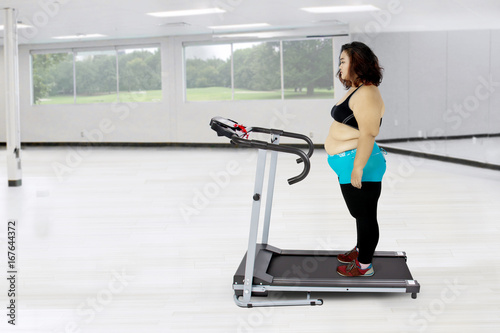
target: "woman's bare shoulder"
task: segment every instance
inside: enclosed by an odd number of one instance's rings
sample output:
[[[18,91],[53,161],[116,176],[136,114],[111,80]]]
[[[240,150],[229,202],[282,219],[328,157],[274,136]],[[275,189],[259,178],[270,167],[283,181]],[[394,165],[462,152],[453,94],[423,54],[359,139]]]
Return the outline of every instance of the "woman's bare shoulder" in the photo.
[[[374,103],[379,104],[383,104],[382,97],[378,87],[374,85],[363,85],[363,86],[359,88],[357,92],[354,94],[352,99],[353,101],[353,106],[357,104],[363,104],[367,103],[371,104]]]
[[[380,97],[381,95],[378,87],[374,85],[363,85],[358,91],[360,96],[367,97]]]

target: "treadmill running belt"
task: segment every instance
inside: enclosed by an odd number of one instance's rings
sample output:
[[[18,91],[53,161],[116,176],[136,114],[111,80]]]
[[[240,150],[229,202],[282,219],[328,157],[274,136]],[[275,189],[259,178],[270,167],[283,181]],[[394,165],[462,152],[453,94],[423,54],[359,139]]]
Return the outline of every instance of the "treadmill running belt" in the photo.
[[[337,266],[344,265],[338,261],[336,256],[321,256],[299,255],[285,255],[275,254],[272,259],[268,269],[267,273],[273,276],[275,280],[294,279],[299,279],[306,284],[310,281],[327,280],[351,280],[355,279],[370,280],[413,280],[412,276],[406,264],[405,258],[399,257],[374,257],[373,261],[374,275],[370,277],[344,277],[338,274],[336,270]]]

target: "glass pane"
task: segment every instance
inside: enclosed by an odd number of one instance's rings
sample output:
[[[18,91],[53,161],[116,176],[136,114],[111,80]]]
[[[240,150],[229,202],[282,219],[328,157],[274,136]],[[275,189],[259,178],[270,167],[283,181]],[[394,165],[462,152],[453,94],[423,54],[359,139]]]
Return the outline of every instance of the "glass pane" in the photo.
[[[33,104],[70,104],[74,103],[73,79],[73,58],[72,53],[54,53],[50,54],[32,54],[32,61]]]
[[[333,98],[333,55],[332,38],[327,39],[315,39],[283,42],[283,57],[284,77],[285,99],[308,98],[314,99],[329,98]]]
[[[281,99],[280,47],[278,42],[257,42],[253,43],[241,43],[233,44],[234,86],[235,90],[234,94],[234,98],[238,100],[271,99]]]
[[[119,72],[119,96],[120,102],[156,102],[162,100],[161,83],[161,55],[158,47],[150,48],[139,48],[118,50]]]
[[[223,45],[193,46],[185,47],[186,89],[186,100],[191,101],[226,100],[232,100],[231,79],[231,47],[228,43]]]
[[[92,51],[78,52],[76,55],[76,101],[79,104],[94,103],[111,103],[117,101],[117,87],[116,64],[116,50],[110,50],[108,51]]]

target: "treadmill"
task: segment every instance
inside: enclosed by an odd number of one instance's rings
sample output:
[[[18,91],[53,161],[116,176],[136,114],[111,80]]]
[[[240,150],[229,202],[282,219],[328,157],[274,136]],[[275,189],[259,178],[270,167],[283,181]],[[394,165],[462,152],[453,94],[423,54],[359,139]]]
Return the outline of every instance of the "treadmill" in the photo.
[[[311,292],[365,292],[410,293],[415,300],[420,290],[420,284],[414,280],[406,263],[406,252],[376,251],[372,262],[375,268],[375,274],[370,277],[344,277],[338,274],[336,270],[339,263],[336,256],[346,251],[312,250],[290,250],[280,249],[268,244],[271,213],[278,153],[286,153],[298,156],[297,163],[303,163],[303,171],[298,175],[287,180],[290,186],[302,180],[308,175],[310,168],[310,161],[314,148],[312,141],[306,135],[258,127],[246,127],[232,120],[221,117],[213,117],[210,122],[210,126],[218,135],[228,137],[231,143],[241,147],[258,148],[258,156],[248,245],[248,249],[233,278],[234,301],[240,307],[284,306],[301,305],[323,305],[323,299],[311,299]],[[271,156],[269,167],[264,219],[261,244],[257,241],[264,180],[268,151]],[[268,292],[306,292],[306,297],[302,299],[291,299],[283,297],[271,300],[264,298],[256,300],[254,296],[268,296]],[[305,141],[308,148],[307,154],[300,149],[289,145],[283,145],[279,143],[281,136]],[[262,133],[270,136],[270,142],[247,139],[251,133]]]

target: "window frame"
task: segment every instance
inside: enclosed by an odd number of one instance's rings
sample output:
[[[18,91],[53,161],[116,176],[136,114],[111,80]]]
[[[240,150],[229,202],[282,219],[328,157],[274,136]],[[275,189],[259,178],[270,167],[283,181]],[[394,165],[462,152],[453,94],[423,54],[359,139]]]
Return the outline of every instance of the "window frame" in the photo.
[[[160,53],[160,65],[161,67],[162,48],[160,43],[147,43],[145,44],[134,44],[98,46],[80,47],[51,48],[49,49],[32,49],[29,51],[30,77],[30,88],[31,92],[30,101],[31,106],[37,107],[58,104],[36,104],[34,100],[33,60],[33,56],[39,54],[51,54],[64,53],[71,54],[73,59],[73,103],[66,103],[62,105],[81,105],[104,104],[127,103],[120,101],[120,91],[119,87],[120,83],[119,66],[119,50],[156,48]],[[82,103],[77,103],[76,70],[76,57],[79,52],[97,52],[100,51],[114,51],[115,59],[116,81],[116,88],[117,102]],[[161,101],[134,101],[134,103],[161,103],[163,100],[163,93]],[[160,79],[161,85],[161,90],[163,90],[163,83]]]
[[[284,65],[283,42],[289,42],[309,40],[326,39],[331,40],[332,46],[332,62],[333,66],[332,93],[332,100],[335,96],[335,43],[334,38],[339,36],[315,36],[313,37],[263,38],[231,39],[216,41],[187,41],[182,43],[182,50],[183,54],[182,59],[183,64],[182,68],[183,72],[183,99],[184,103],[215,102],[239,102],[252,101],[250,100],[238,100],[234,99],[234,59],[233,55],[234,49],[233,44],[244,43],[254,43],[279,42],[280,66],[281,94],[281,99],[272,99],[275,101],[282,101],[289,100],[285,98]],[[230,57],[231,61],[231,100],[187,100],[187,70],[185,52],[186,47],[220,45],[230,45],[231,53]],[[298,100],[323,100],[326,98],[301,98]],[[270,101],[265,99],[258,99],[255,101]]]

